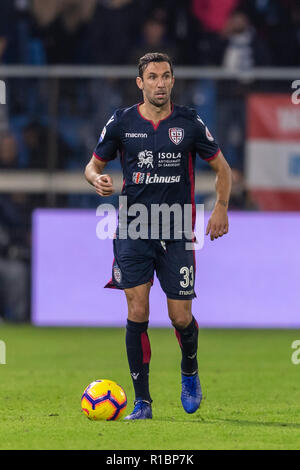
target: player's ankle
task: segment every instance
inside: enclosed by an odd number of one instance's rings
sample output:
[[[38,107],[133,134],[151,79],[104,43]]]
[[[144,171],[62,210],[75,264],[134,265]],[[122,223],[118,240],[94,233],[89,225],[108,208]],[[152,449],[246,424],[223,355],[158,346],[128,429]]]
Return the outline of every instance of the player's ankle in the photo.
[[[153,400],[150,398],[144,398],[138,397],[134,400],[134,404],[136,404],[136,403],[141,401],[150,405],[151,405]]]
[[[194,376],[198,374],[198,369],[194,370],[196,371],[189,372],[181,371],[182,375],[187,376]]]

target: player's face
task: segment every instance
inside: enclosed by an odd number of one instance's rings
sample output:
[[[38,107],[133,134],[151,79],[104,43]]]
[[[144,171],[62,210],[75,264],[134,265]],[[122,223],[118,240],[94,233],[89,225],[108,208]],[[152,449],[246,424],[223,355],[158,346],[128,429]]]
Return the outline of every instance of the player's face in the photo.
[[[175,80],[172,74],[170,66],[168,62],[150,62],[144,71],[143,78],[137,77],[137,83],[138,87],[143,91],[145,101],[149,101],[153,105],[159,107],[163,106],[169,102],[171,93]]]

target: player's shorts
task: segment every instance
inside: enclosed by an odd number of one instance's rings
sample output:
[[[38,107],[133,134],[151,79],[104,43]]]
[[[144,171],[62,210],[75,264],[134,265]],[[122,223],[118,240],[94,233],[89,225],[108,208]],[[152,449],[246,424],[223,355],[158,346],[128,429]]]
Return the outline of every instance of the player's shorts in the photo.
[[[137,239],[138,240],[114,238],[113,243],[114,258],[112,269],[112,278],[105,287],[120,289],[125,289],[135,287],[149,282],[153,283],[155,271],[161,286],[168,299],[183,299],[188,300],[193,299],[196,295],[194,290],[195,274],[195,254],[194,250],[186,250],[186,240],[169,240],[169,241]]]

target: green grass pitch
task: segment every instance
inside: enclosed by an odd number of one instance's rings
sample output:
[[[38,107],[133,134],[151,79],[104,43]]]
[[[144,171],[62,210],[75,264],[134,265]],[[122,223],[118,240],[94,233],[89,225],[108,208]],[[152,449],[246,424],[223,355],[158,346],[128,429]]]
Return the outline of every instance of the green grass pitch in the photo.
[[[0,326],[0,337],[6,344],[7,364],[0,367],[0,449],[97,449],[134,450],[149,449],[153,450],[244,449],[300,449],[300,365],[293,365],[291,361],[293,340],[300,339],[300,330],[200,330],[199,341],[199,363],[204,399],[199,410],[193,415],[186,414],[180,405],[180,352],[173,330],[149,329],[152,352],[150,383],[153,401],[153,420],[138,422],[91,422],[80,411],[80,399],[84,388],[93,380],[103,378],[115,380],[123,386],[128,395],[128,411],[131,411],[134,397],[126,359],[124,333],[122,329],[45,329],[28,326]]]

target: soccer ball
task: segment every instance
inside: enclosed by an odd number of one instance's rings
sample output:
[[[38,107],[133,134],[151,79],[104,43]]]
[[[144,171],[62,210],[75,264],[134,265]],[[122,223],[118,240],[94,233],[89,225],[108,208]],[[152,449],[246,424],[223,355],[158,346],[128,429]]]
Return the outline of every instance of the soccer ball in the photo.
[[[97,380],[93,382],[85,389],[81,399],[81,404],[82,410],[87,417],[92,420],[104,420],[111,421],[120,419],[124,416],[127,405],[127,398],[125,392],[122,387],[115,382],[110,380]]]

